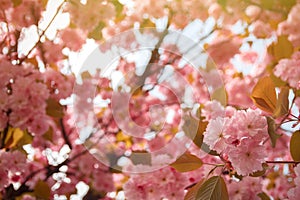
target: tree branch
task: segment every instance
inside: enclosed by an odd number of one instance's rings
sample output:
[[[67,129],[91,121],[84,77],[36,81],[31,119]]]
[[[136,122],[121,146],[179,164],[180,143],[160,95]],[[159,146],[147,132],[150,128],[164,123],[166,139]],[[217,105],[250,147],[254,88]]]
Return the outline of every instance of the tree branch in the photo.
[[[72,149],[72,145],[66,132],[65,128],[62,117],[59,121],[61,128],[62,135],[64,140],[65,140],[65,143],[70,147],[68,148]]]
[[[19,59],[19,63],[17,64],[21,65],[24,61],[25,60],[26,60],[31,53],[40,42],[41,38],[45,35],[45,33],[52,24],[56,17],[59,13],[61,10],[63,6],[66,1],[67,0],[64,0],[57,9],[54,15],[51,19],[49,23],[48,23],[46,27],[41,33],[40,35],[39,33],[39,37],[38,40],[34,45],[28,52],[25,56]]]
[[[266,163],[273,164],[296,164],[300,163],[300,161],[266,161]]]
[[[142,76],[138,77],[136,84],[135,82],[135,87],[139,87],[138,88],[143,86],[147,77],[149,77],[149,75],[151,75],[159,71],[161,69],[159,68],[158,68],[153,71],[151,69],[151,64],[156,63],[157,63],[160,57],[158,51],[162,43],[165,36],[167,35],[168,31],[168,26],[162,33],[162,35],[160,37],[158,42],[155,46],[152,52],[151,57]]]
[[[5,146],[5,142],[7,135],[9,127],[8,122],[7,124],[1,135],[1,144],[0,149],[3,149]]]

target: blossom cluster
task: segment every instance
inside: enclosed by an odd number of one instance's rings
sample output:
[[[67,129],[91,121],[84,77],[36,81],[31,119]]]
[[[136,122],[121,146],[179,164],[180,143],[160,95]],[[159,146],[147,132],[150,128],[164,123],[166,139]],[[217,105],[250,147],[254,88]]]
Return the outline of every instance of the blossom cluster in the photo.
[[[4,130],[3,129],[9,125],[23,129],[27,129],[31,132],[35,134],[42,134],[48,130],[49,126],[48,121],[49,119],[46,113],[46,101],[50,95],[49,91],[47,87],[43,82],[41,75],[38,71],[32,69],[32,66],[14,66],[8,61],[3,57],[1,60],[1,102],[1,125],[0,129]]]
[[[71,95],[72,89],[72,81],[67,79],[60,73],[50,69],[43,73],[33,68],[33,65],[26,63],[20,66],[12,65],[4,56],[1,60],[1,74],[0,72],[1,80],[1,124],[0,129],[3,130],[10,125],[13,127],[18,127],[24,130],[26,129],[31,133],[38,135],[44,134],[48,130],[51,123],[51,119],[48,115],[46,110],[47,106],[47,100],[51,98],[58,101]]]
[[[184,196],[184,189],[187,185],[188,181],[187,177],[170,167],[164,168],[149,174],[137,175],[132,175],[130,179],[126,183],[124,186],[124,190],[126,197],[133,200],[144,199],[159,199],[163,198],[172,199],[182,199]]]
[[[299,165],[295,167],[294,170],[296,177],[295,176],[294,181],[295,187],[291,188],[288,192],[288,197],[290,200],[294,200],[298,199],[298,198],[300,194],[300,165]]]
[[[274,74],[278,77],[279,77],[284,81],[288,83],[291,87],[295,88],[300,89],[300,83],[299,79],[300,75],[300,70],[299,66],[300,62],[300,52],[295,52],[291,57],[290,59],[281,59],[274,69]]]
[[[266,157],[266,148],[262,143],[268,138],[267,127],[267,122],[265,117],[261,116],[261,112],[258,110],[249,109],[245,110],[236,110],[231,107],[224,108],[217,102],[208,102],[208,107],[213,106],[209,104],[216,104],[213,108],[212,115],[205,117],[210,120],[204,134],[204,142],[212,149],[223,155],[223,157],[229,161],[237,173],[244,176],[263,169],[262,164]],[[221,115],[216,115],[213,113],[220,113]],[[248,164],[250,161],[251,165]]]
[[[1,176],[0,183],[0,190],[3,190],[3,188],[8,186],[9,184],[18,182],[25,178],[24,175],[26,175],[26,172],[28,169],[26,158],[24,154],[19,151],[16,151],[12,152],[1,152],[0,155],[0,172]]]

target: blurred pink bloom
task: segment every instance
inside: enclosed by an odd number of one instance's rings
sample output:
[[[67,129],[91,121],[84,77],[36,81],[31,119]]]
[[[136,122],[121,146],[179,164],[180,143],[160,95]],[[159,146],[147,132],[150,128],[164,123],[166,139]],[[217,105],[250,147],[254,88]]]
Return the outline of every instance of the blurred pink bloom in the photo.
[[[12,21],[16,26],[21,28],[24,27],[28,27],[32,25],[37,25],[39,20],[41,16],[42,9],[41,2],[37,2],[30,0],[23,0],[22,3],[13,9],[12,10],[11,15],[10,17]]]
[[[268,22],[266,23],[262,21],[258,20],[259,21],[255,21],[252,25],[253,29],[253,34],[258,38],[268,38],[272,36],[272,32],[273,30]]]
[[[63,57],[62,51],[63,47],[61,44],[57,44],[51,41],[48,40],[43,43],[42,44],[42,51],[40,52],[40,56],[42,60],[49,64],[52,64],[57,62],[63,59],[64,55]]]
[[[225,109],[224,108],[220,103],[219,101],[213,100],[212,101],[208,101],[204,104],[204,108],[201,111],[201,115],[203,115],[207,121],[208,121],[212,119],[216,119],[218,117],[224,117],[225,113]]]
[[[295,176],[294,181],[295,187],[290,189],[288,192],[288,199],[291,200],[298,200],[300,195],[300,165],[297,165],[294,169],[294,171],[296,175],[296,178]]]
[[[165,198],[170,199],[183,199],[184,195],[184,189],[188,182],[187,178],[182,174],[178,172],[174,169],[170,167],[166,167],[150,173],[133,175],[130,178],[125,184],[123,188],[125,193],[126,197],[131,200],[139,200],[141,199],[148,200]]]
[[[252,88],[254,87],[255,83],[252,77],[247,76],[243,78],[238,77],[231,79],[227,80],[227,81],[226,85],[225,85],[228,96],[228,102],[231,106],[232,105],[240,106],[244,108],[250,107],[253,103],[250,97],[251,91],[252,93]]]
[[[256,195],[262,192],[262,186],[260,178],[248,177],[243,177],[243,180],[239,181],[240,182],[233,181],[228,184],[228,191],[230,199],[239,200],[261,200],[259,199],[261,198]]]
[[[229,61],[235,54],[239,53],[239,49],[241,44],[241,40],[238,38],[233,38],[229,39],[224,37],[219,37],[210,44],[207,50],[207,51],[209,55],[217,65],[221,66],[229,62]]]
[[[281,59],[274,69],[274,74],[278,77],[279,77],[284,81],[285,81],[292,87],[298,89],[300,89],[299,83],[300,79],[300,52],[296,52],[292,55],[291,59]]]
[[[299,4],[295,4],[293,8],[291,9],[289,14],[287,20],[282,22],[278,25],[278,34],[281,35],[288,35],[288,38],[296,48],[300,46],[300,29],[298,28],[300,24],[300,19],[299,15],[300,9],[300,4],[298,3]]]
[[[257,60],[258,56],[257,52],[251,51],[245,51],[247,52],[243,52],[240,54],[242,61],[249,63],[253,63]]]
[[[64,44],[73,51],[79,51],[84,43],[85,41],[83,35],[85,34],[76,29],[67,28],[67,29],[62,30],[59,34]]]

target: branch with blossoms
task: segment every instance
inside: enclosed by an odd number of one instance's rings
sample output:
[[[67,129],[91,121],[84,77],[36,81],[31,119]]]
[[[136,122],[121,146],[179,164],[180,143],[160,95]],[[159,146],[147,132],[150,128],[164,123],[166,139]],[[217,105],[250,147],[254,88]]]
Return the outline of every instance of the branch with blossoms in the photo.
[[[60,164],[56,165],[46,164],[48,165],[44,167],[36,170],[32,172],[25,178],[23,182],[19,187],[18,189],[14,189],[13,185],[12,184],[7,187],[2,198],[5,200],[15,199],[17,197],[27,193],[33,192],[34,190],[27,185],[27,183],[40,173],[44,173],[45,175],[43,181],[46,181],[53,176],[53,174],[60,172],[60,168],[64,166],[68,166],[71,162],[73,162],[86,154],[88,154],[91,149],[97,145],[97,143],[93,143],[92,145],[86,146],[86,149],[84,149],[79,152],[71,157],[66,159],[62,162]],[[69,139],[63,127],[62,128],[62,133],[67,145],[72,145],[67,143],[69,143]],[[70,148],[73,146],[69,146]],[[100,140],[101,138],[97,139]]]

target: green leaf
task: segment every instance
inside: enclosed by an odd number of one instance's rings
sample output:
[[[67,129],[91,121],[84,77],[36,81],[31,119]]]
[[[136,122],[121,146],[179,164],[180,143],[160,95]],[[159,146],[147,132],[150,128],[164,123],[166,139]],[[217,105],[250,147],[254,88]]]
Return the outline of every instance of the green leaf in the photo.
[[[50,191],[51,193],[49,185],[45,182],[40,180],[40,181],[37,182],[34,189],[34,193],[37,198],[42,199],[50,199]]]
[[[278,61],[283,58],[288,58],[292,55],[294,50],[293,47],[293,46],[290,41],[289,41],[287,36],[278,36],[277,42],[272,43],[268,48],[268,53],[274,56],[274,58]]]
[[[195,137],[193,140],[193,143],[200,148],[201,148],[201,145],[202,147],[204,137],[203,134],[206,129],[208,122],[205,122],[201,120],[199,124],[199,125],[196,136]]]
[[[248,176],[255,177],[259,177],[264,175],[265,174],[267,169],[268,169],[268,165],[265,163],[262,164],[263,169],[259,171],[254,172]]]
[[[288,8],[288,9],[294,6],[296,2],[296,0],[279,0],[279,1],[282,7],[283,6]]]
[[[300,161],[300,147],[299,149],[300,145],[300,131],[295,131],[297,132],[294,132],[291,138],[290,143],[290,151],[291,155],[295,162],[296,161]]]
[[[52,117],[61,118],[64,116],[64,109],[62,105],[57,101],[55,99],[49,98],[47,101],[46,114]]]
[[[27,144],[31,144],[33,140],[33,136],[27,131],[25,131],[27,130],[23,131],[23,135],[22,137],[12,149],[15,150],[21,151],[22,153],[26,154],[26,152],[23,148],[23,146]]]
[[[44,9],[45,9],[48,3],[48,0],[41,0],[41,4]]]
[[[197,193],[201,186],[204,180],[203,178],[201,181],[200,181],[195,185],[188,190],[184,198],[184,200],[195,200],[196,198]]]
[[[300,89],[298,90],[294,90],[295,96],[300,97]]]
[[[201,148],[203,141],[203,134],[206,129],[208,122],[201,120],[199,120],[194,117],[190,115],[186,115],[188,116],[184,116],[184,123],[182,127],[182,129],[187,137],[191,139],[199,148]]]
[[[151,154],[146,151],[133,151],[129,158],[130,158],[133,164],[136,165],[140,164],[147,165],[151,165]]]
[[[265,112],[273,113],[275,109],[277,100],[276,96],[275,87],[275,86],[271,78],[269,77],[262,77],[255,86],[252,92],[252,94],[251,96],[253,100],[255,105],[262,110],[267,111]]]
[[[48,141],[52,141],[53,137],[53,130],[51,126],[48,130],[48,131],[45,132],[42,136],[42,138]]]
[[[126,15],[123,14],[123,11],[124,5],[119,2],[119,0],[112,0],[111,2],[114,6],[115,8],[116,14],[115,18],[116,16],[116,21],[119,21],[123,19]]]
[[[170,164],[170,166],[171,166],[177,170],[177,171],[182,172],[186,172],[195,170],[199,168],[203,165],[203,163],[200,158],[187,152],[186,152],[178,158],[174,163]]]
[[[140,28],[144,28],[155,27],[155,23],[153,22],[149,19],[144,19],[142,23],[140,24]]]
[[[221,87],[215,90],[211,96],[212,100],[216,100],[220,102],[222,104],[220,105],[226,106],[227,104],[227,94],[224,86]]]
[[[15,7],[19,6],[22,2],[22,0],[12,0],[13,6],[14,7]]]
[[[289,93],[289,87],[282,87],[278,96],[278,98],[275,110],[274,111],[273,115],[275,118],[284,116],[289,113],[289,98],[288,100]]]
[[[80,75],[83,80],[90,79],[92,78],[92,76],[89,71],[83,71],[83,73],[82,71]]]
[[[93,189],[92,188],[91,186],[87,193],[83,198],[82,200],[94,200],[103,199],[106,195],[106,193],[105,192],[101,192]]]
[[[272,117],[267,117],[268,131],[269,136],[271,141],[271,144],[273,148],[277,145],[276,144],[277,139],[281,137],[280,135],[276,133],[276,128],[275,124],[274,119],[270,118]]]
[[[102,30],[106,25],[104,22],[100,21],[96,28],[90,32],[89,31],[88,37],[96,40],[101,40],[103,38],[102,34]]]
[[[271,200],[271,198],[264,192],[262,192],[257,195],[258,196],[259,196],[261,200]]]
[[[213,176],[202,184],[197,193],[196,198],[198,200],[229,200],[229,198],[227,188],[225,183],[222,177],[220,176]]]
[[[208,145],[205,143],[203,143],[201,147],[202,150],[207,153],[214,156],[219,156],[219,154],[215,151],[210,149]]]
[[[280,78],[274,75],[273,71],[274,67],[272,69],[270,66],[270,69],[268,71],[270,75],[270,77],[275,85],[275,87],[280,87],[287,86],[288,84]]]
[[[220,6],[221,5],[222,8],[224,9],[226,7],[227,1],[228,0],[217,0],[217,2]]]
[[[15,128],[9,127],[5,140],[5,148],[12,148],[16,146],[23,136],[24,134],[22,130],[18,128]]]
[[[261,0],[261,4],[262,8],[267,9],[272,9],[274,2],[273,0]]]

